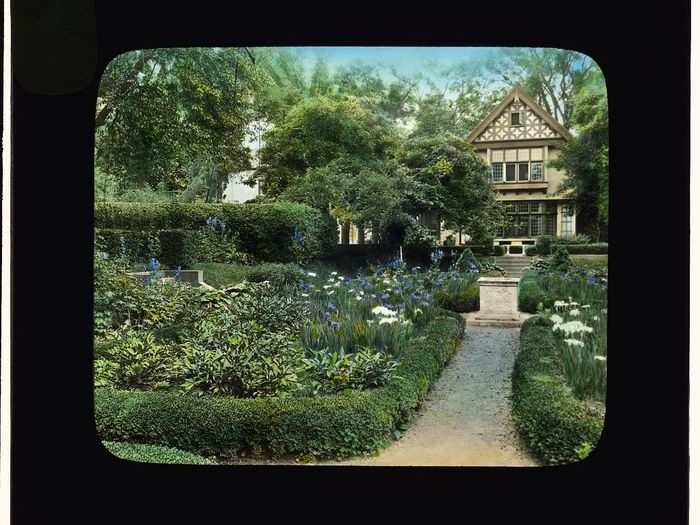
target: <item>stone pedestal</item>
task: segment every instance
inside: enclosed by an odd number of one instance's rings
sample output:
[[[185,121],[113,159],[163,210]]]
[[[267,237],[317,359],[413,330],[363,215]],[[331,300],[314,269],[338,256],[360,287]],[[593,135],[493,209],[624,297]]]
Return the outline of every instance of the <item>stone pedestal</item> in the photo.
[[[496,277],[482,277],[477,280],[480,288],[480,294],[479,299],[480,309],[474,317],[477,321],[481,320],[486,321],[520,321],[518,309],[518,278]]]

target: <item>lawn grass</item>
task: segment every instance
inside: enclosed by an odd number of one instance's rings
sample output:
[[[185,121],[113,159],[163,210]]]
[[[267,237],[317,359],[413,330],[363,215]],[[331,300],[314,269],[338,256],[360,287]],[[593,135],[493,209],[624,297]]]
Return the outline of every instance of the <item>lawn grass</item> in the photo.
[[[608,266],[608,255],[571,255],[570,257],[575,265],[583,267],[588,269],[595,270],[606,270]]]
[[[198,270],[203,270],[203,278],[204,282],[216,288],[220,288],[239,283],[245,280],[247,273],[251,267],[236,263],[232,264],[224,263],[197,263],[193,265],[193,269]]]

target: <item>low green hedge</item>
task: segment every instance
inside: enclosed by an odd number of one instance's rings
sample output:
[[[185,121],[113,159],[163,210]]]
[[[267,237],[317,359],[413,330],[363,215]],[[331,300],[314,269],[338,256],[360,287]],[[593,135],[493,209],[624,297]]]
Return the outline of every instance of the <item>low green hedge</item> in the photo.
[[[530,270],[524,272],[519,282],[518,297],[518,307],[521,312],[532,313],[536,313],[538,309],[538,305],[542,304],[544,308],[550,308],[553,304],[552,300],[539,285],[536,272]]]
[[[132,461],[150,463],[187,464],[213,464],[213,462],[201,456],[173,448],[155,445],[105,441],[103,444],[108,451],[118,458]]]
[[[216,204],[150,203],[131,203],[111,202],[95,204],[95,227],[99,229],[109,229],[143,231],[174,230],[197,230],[205,226],[208,218],[215,217],[223,221],[227,232],[235,232],[240,242],[240,249],[260,260],[282,262],[318,258],[330,252],[337,242],[337,226],[333,219],[317,210],[299,203],[281,202],[266,204],[238,204],[220,203]],[[303,241],[293,240],[295,232],[303,236]]]
[[[471,312],[479,310],[480,287],[476,282],[467,287],[460,287],[456,290],[452,290],[448,288],[443,288],[436,292],[435,297],[440,307],[454,312],[463,313]]]
[[[196,237],[198,232],[190,230],[150,230],[140,231],[117,229],[97,229],[94,234],[103,241],[103,249],[112,257],[118,257],[124,254],[131,262],[147,262],[152,257],[156,257],[161,264],[170,268],[182,267],[189,268],[197,260]]]
[[[584,255],[603,255],[608,254],[608,243],[572,244],[568,243],[556,242],[549,245],[537,245],[526,248],[525,254],[531,256],[538,255],[545,256],[550,254],[556,246],[561,246],[565,247],[569,254]]]
[[[346,391],[336,395],[311,398],[271,398],[249,399],[221,398],[169,393],[120,391],[98,387],[95,392],[95,414],[98,433],[102,439],[160,444],[204,454],[236,455],[243,451],[263,454],[274,457],[307,456],[322,458],[339,458],[375,452],[390,442],[398,425],[418,406],[457,348],[464,331],[464,321],[459,315],[446,312],[421,331],[400,355],[401,363],[394,378],[384,387],[362,391]]]
[[[513,386],[513,417],[517,429],[532,450],[541,460],[550,465],[571,463],[584,458],[598,443],[604,425],[604,414],[574,397],[564,378],[562,361],[551,328],[551,322],[539,316],[524,321],[520,334],[520,350],[517,356],[512,378]]]

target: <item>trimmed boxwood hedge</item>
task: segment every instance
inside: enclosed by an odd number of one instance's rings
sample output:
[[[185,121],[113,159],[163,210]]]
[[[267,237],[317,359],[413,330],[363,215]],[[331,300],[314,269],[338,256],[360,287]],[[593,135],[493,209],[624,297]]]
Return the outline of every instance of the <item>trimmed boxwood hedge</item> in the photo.
[[[155,445],[106,441],[102,443],[110,453],[119,458],[132,461],[150,463],[185,464],[213,464],[213,462],[201,456],[173,448]]]
[[[190,204],[176,203],[133,203],[112,202],[95,204],[95,227],[99,229],[109,229],[143,231],[174,230],[197,230],[205,226],[208,217],[217,217],[225,223],[227,231],[236,232],[240,243],[240,249],[260,260],[276,262],[289,262],[295,260],[293,236],[296,230],[304,235],[301,251],[303,256],[308,259],[321,257],[330,252],[337,242],[337,225],[335,220],[315,209],[299,203],[281,202],[267,204],[197,203]]]
[[[421,331],[400,355],[401,362],[396,375],[386,386],[364,391],[346,391],[336,395],[307,398],[272,398],[246,399],[203,397],[174,393],[121,391],[104,388],[95,389],[95,417],[100,439],[161,444],[199,453],[227,456],[244,452],[276,457],[312,456],[319,458],[340,458],[375,452],[390,442],[399,423],[405,420],[419,404],[456,350],[464,331],[464,320],[457,314],[445,312]]]
[[[585,454],[584,450],[590,450],[597,445],[604,425],[604,415],[593,407],[574,397],[564,378],[562,361],[551,328],[551,322],[543,317],[535,316],[525,321],[521,327],[520,340],[520,350],[517,355],[512,378],[513,390],[513,417],[517,429],[532,450],[541,460],[550,465],[571,463],[580,460]]]
[[[528,247],[525,250],[526,255],[534,256],[535,255],[540,255],[544,256],[548,255],[554,250],[556,246],[564,246],[567,250],[569,254],[576,255],[604,255],[608,254],[608,243],[598,243],[582,244],[562,243],[556,242],[549,245],[539,245]]]

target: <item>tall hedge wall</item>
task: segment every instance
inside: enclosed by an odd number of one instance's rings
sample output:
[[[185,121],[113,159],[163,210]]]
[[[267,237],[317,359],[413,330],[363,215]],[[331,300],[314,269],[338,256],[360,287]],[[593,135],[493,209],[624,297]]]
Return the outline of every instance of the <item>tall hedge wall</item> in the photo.
[[[573,395],[564,378],[562,360],[551,329],[551,322],[544,318],[536,316],[525,321],[521,327],[520,350],[517,356],[512,378],[513,390],[512,400],[514,421],[519,432],[535,454],[547,464],[564,464],[578,461],[587,454],[587,450],[596,446],[602,433],[604,418],[602,414]]]
[[[208,217],[216,217],[225,222],[227,232],[235,232],[240,242],[240,249],[260,260],[279,262],[295,261],[293,234],[297,231],[305,236],[301,248],[303,256],[308,259],[321,257],[329,252],[337,242],[336,221],[315,209],[298,203],[280,202],[268,204],[221,204],[137,203],[95,203],[95,227],[99,229],[143,231],[174,230],[197,230],[205,226]]]
[[[397,376],[384,387],[362,391],[346,391],[339,394],[312,398],[272,398],[246,399],[206,397],[173,393],[121,391],[98,387],[95,392],[95,416],[100,439],[158,444],[204,454],[233,455],[244,451],[261,452],[274,457],[311,456],[322,458],[339,458],[374,452],[389,443],[397,426],[417,407],[456,350],[464,330],[464,320],[456,314],[445,312],[445,316],[435,319],[401,353]]]

